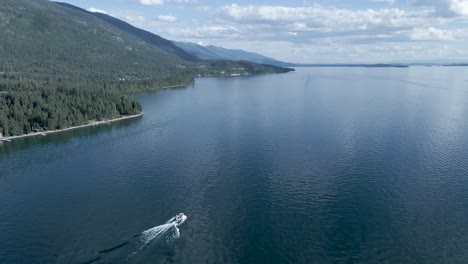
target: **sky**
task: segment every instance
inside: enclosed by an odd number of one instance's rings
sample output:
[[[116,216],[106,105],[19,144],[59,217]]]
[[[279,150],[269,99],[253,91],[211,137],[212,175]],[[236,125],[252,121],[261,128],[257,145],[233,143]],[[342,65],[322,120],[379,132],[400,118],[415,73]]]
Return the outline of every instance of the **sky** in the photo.
[[[468,62],[468,0],[323,0],[253,1],[235,0],[230,1],[192,0],[60,0],[94,12],[103,12],[171,40],[193,42],[202,45],[213,45],[233,49],[241,49],[262,54],[279,60],[298,63],[356,63],[450,61],[458,62],[463,61]]]

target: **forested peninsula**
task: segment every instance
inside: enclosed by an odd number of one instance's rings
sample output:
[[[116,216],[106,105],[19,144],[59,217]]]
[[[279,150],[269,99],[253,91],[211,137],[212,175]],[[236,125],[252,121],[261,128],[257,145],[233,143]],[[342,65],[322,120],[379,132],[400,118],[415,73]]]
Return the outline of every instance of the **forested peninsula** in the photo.
[[[192,83],[195,77],[214,76],[230,76],[279,73],[293,70],[274,66],[257,64],[246,61],[206,61],[186,52],[167,40],[149,32],[134,27],[108,15],[92,13],[74,6],[43,0],[1,0],[0,6],[0,132],[4,138],[38,131],[55,130],[88,124],[103,119],[109,119],[141,113],[142,109],[139,103],[129,94],[138,91],[186,85]]]

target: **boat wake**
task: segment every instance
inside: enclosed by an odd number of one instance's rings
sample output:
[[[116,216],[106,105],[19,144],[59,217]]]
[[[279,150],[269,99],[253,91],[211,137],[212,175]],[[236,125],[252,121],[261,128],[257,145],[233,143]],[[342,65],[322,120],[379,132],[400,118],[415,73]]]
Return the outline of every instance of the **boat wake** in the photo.
[[[152,228],[142,232],[140,236],[140,240],[143,244],[142,247],[149,243],[153,241],[158,240],[164,239],[166,242],[170,243],[180,238],[180,231],[177,227],[184,223],[187,218],[182,212],[174,217],[168,220],[165,224],[158,226]]]
[[[118,263],[129,262],[138,255],[149,245],[172,245],[176,240],[180,238],[180,231],[178,227],[186,221],[187,217],[184,213],[180,213],[170,219],[164,224],[146,230],[135,236],[130,240],[110,248],[102,250],[92,259],[81,264],[104,263]]]

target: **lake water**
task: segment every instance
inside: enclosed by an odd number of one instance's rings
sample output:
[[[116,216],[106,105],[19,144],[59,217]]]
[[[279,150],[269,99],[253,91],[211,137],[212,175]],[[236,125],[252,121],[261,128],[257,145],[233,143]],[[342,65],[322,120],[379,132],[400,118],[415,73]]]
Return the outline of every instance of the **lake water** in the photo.
[[[106,126],[18,140],[0,145],[0,263],[468,263],[468,68],[414,67],[410,68],[300,68],[289,74],[250,77],[197,79],[194,86],[136,95],[146,112],[143,117]],[[180,238],[176,239],[174,227],[161,238],[142,240],[142,232],[162,224],[181,211],[189,218],[179,228]]]

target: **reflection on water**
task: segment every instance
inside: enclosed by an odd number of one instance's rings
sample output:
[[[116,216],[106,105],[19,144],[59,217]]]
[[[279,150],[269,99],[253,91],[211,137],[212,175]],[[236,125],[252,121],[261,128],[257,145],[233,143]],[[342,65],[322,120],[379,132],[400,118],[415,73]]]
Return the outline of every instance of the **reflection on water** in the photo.
[[[409,68],[300,68],[294,73],[253,77],[197,79],[195,85],[180,89],[137,94],[145,112],[142,118],[100,127],[20,140],[0,145],[0,263],[324,263],[468,263],[468,231],[468,161],[467,68],[413,67]],[[190,218],[180,229],[166,222],[168,217],[185,212]]]

